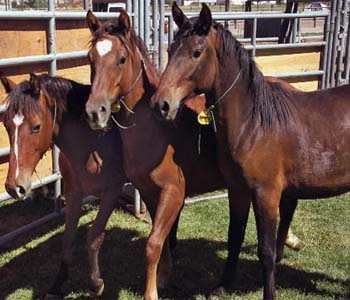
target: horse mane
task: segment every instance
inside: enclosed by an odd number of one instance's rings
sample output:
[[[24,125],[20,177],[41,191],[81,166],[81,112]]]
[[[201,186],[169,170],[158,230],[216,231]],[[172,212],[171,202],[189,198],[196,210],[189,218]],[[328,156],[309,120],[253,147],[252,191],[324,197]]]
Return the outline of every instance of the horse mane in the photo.
[[[248,87],[252,94],[253,106],[251,113],[251,120],[253,124],[259,123],[264,128],[270,128],[277,124],[284,126],[288,123],[288,121],[292,116],[292,107],[294,106],[291,100],[293,91],[290,89],[286,88],[277,82],[270,82],[266,81],[263,75],[249,53],[237,39],[233,36],[231,32],[224,28],[222,24],[215,22],[214,27],[217,31],[219,39],[219,55],[220,65],[228,65],[228,60],[237,58],[239,67],[242,71],[243,78],[248,81]]]
[[[87,102],[88,90],[84,92],[83,85],[73,81],[60,77],[53,77],[46,74],[36,76],[40,83],[40,88],[46,99],[48,105],[53,112],[56,104],[57,111],[57,115],[60,116],[69,108],[69,112],[76,112],[83,113],[85,106],[82,104]],[[40,114],[41,112],[38,100],[29,81],[25,80],[17,85],[15,87],[9,94],[6,99],[8,106],[4,117],[7,118],[11,115],[21,112],[24,114]],[[79,87],[83,87],[80,90]]]
[[[105,21],[93,34],[90,41],[90,48],[94,46],[100,38],[106,35],[117,36],[123,44],[128,50],[131,56],[139,50],[146,68],[148,67],[149,73],[153,77],[149,80],[152,82],[160,82],[161,73],[151,61],[149,57],[147,48],[144,42],[135,32],[131,27],[130,32],[129,39],[124,33],[122,28],[118,24],[118,20],[116,19]]]
[[[241,71],[241,75],[248,84],[248,89],[252,96],[251,120],[252,124],[259,124],[265,129],[278,125],[285,126],[290,118],[293,117],[291,108],[295,105],[291,102],[293,91],[276,82],[269,82],[265,80],[263,75],[252,58],[249,53],[237,39],[220,23],[213,21],[213,26],[217,33],[219,45],[217,54],[221,66],[230,66],[233,62],[237,62],[238,66]],[[199,32],[198,34],[195,24],[199,17],[194,17],[184,24],[181,29],[177,34],[175,38],[179,35],[183,37],[195,34],[203,35]],[[230,76],[228,73],[223,76]]]

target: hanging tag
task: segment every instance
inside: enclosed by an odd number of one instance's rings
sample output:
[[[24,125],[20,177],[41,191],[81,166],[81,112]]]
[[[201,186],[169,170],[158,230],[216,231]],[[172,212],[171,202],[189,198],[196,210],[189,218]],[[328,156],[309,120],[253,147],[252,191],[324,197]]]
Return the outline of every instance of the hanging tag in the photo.
[[[111,106],[111,111],[112,113],[116,113],[119,112],[119,111],[121,107],[120,103],[121,102],[118,101],[114,102]]]
[[[209,125],[212,121],[212,116],[210,112],[211,111],[205,110],[201,112],[197,115],[197,120],[200,125]]]

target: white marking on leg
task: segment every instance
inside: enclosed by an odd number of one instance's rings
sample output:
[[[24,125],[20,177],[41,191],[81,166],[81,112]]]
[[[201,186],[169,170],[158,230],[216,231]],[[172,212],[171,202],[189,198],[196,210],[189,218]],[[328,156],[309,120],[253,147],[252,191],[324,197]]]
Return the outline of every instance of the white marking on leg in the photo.
[[[18,130],[19,126],[23,123],[24,119],[24,115],[20,112],[21,113],[18,113],[14,116],[13,121],[16,127],[15,130],[14,150],[16,161],[16,170],[15,175],[16,173],[16,180],[19,174],[19,170],[18,153]]]
[[[100,56],[103,56],[111,51],[112,47],[112,41],[106,39],[98,42],[97,41],[96,47],[97,51]]]

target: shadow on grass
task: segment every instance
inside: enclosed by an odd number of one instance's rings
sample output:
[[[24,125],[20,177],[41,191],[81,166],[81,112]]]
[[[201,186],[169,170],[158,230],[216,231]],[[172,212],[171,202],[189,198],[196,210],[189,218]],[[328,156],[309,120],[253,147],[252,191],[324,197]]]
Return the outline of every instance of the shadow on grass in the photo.
[[[160,292],[161,298],[180,299],[195,299],[196,295],[209,293],[211,289],[218,283],[224,263],[221,253],[226,249],[226,242],[216,242],[204,239],[186,239],[179,241],[175,254],[175,262],[171,288]],[[105,281],[105,291],[102,300],[117,299],[122,290],[126,290],[140,298],[144,288],[144,250],[146,239],[135,230],[114,228],[108,232],[101,250],[100,261],[102,275]],[[0,268],[0,299],[4,299],[20,288],[36,291],[32,298],[36,299],[45,293],[58,269],[61,252],[61,244],[62,234],[58,234],[33,249],[28,249]],[[311,293],[321,299],[326,296],[333,297],[337,299],[347,297],[330,290],[317,289],[315,282],[324,281],[330,284],[337,284],[348,287],[349,282],[339,280],[335,280],[324,274],[301,271],[287,266],[282,263],[277,268],[276,281],[279,288],[288,289],[295,289],[305,293]],[[66,294],[72,293],[80,293],[79,300],[95,299],[93,297],[85,296],[88,291],[88,265],[85,238],[89,226],[84,226],[79,228],[73,262],[70,272],[70,278],[63,289]],[[260,268],[255,254],[254,245],[248,245],[242,249],[248,258],[240,259],[238,273],[235,288],[235,296],[240,297],[249,292],[260,291],[262,283]],[[58,221],[45,230],[54,230],[57,226]],[[38,234],[25,237],[29,240]],[[0,255],[7,255],[3,250]],[[73,299],[69,295],[66,299]]]

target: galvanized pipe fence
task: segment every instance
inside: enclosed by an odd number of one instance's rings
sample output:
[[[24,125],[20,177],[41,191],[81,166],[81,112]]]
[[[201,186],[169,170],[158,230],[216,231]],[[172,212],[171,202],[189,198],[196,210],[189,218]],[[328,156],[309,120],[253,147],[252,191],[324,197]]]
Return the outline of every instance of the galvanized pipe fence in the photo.
[[[346,0],[332,0],[332,12],[314,12],[285,14],[281,13],[253,13],[213,12],[213,18],[219,21],[229,21],[252,20],[253,24],[251,37],[239,39],[251,53],[254,59],[258,50],[293,49],[312,47],[321,47],[323,55],[320,70],[314,71],[279,74],[267,74],[281,78],[298,77],[320,77],[320,88],[338,85],[341,80],[349,82],[349,58],[350,52],[349,23],[348,19],[349,8]],[[127,10],[132,19],[133,27],[136,32],[145,42],[156,65],[163,71],[166,62],[165,51],[166,43],[170,43],[174,36],[175,28],[172,15],[165,11],[165,0],[152,0],[152,6],[150,0],[126,0]],[[50,63],[50,75],[55,76],[57,72],[57,62],[66,60],[86,57],[88,51],[77,51],[62,53],[56,53],[56,19],[85,19],[87,12],[61,12],[55,10],[54,0],[48,0],[48,11],[0,11],[0,20],[13,19],[38,19],[47,21],[48,31],[48,54],[42,55],[0,59],[0,68],[5,67],[46,62]],[[258,19],[282,19],[286,18],[296,20],[293,24],[300,24],[300,19],[311,19],[320,18],[324,19],[324,35],[314,37],[320,41],[307,42],[300,35],[300,25],[295,25],[291,28],[293,37],[290,44],[271,44],[271,42],[277,42],[279,38],[257,38]],[[0,238],[0,245],[29,230],[62,214],[64,210],[59,199],[61,194],[61,176],[59,171],[58,160],[59,150],[54,146],[53,151],[53,174],[33,183],[33,188],[55,182],[55,212]],[[224,197],[228,195],[224,193],[219,195],[190,199],[186,199],[187,204]],[[105,19],[118,17],[118,13],[95,12],[96,17]],[[135,191],[135,203],[136,213],[139,213],[141,205],[139,194]],[[9,146],[0,150],[0,156],[7,156],[9,152]],[[11,198],[7,193],[2,193],[0,197],[0,202]],[[84,9],[88,10],[89,0],[84,0]],[[6,107],[1,105],[0,112],[4,112]],[[199,13],[189,13],[188,16],[196,15]],[[342,63],[338,66],[335,62]],[[342,28],[347,29],[341,32]]]
[[[348,0],[332,0],[330,15],[328,19],[327,27],[325,31],[326,39],[326,50],[324,53],[325,64],[324,69],[326,75],[324,79],[324,88],[332,87],[344,84],[349,83],[350,73],[350,24],[349,19],[350,9]]]

